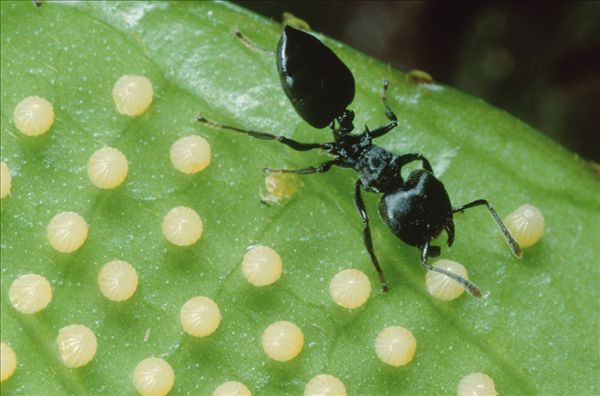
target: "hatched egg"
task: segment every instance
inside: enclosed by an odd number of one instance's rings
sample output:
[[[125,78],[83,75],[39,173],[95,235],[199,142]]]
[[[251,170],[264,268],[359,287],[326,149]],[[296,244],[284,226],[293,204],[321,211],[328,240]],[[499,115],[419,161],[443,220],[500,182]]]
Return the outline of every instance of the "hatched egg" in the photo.
[[[113,88],[112,93],[113,99],[119,113],[124,115],[133,116],[137,116],[143,114],[149,107],[152,102],[153,96],[153,90],[151,82],[145,76],[133,75],[124,75],[118,79]]]
[[[7,344],[1,341],[0,346],[0,382],[3,382],[11,377],[16,369],[17,363],[17,359],[16,354],[12,348]]]
[[[316,376],[309,381],[305,387],[304,392],[304,396],[346,396],[347,392],[345,386],[339,379],[331,375],[324,374]]]
[[[264,184],[266,191],[261,193],[261,199],[269,203],[276,203],[290,198],[299,190],[299,183],[296,175],[291,173],[273,172],[265,177]]]
[[[214,390],[213,396],[251,396],[250,390],[243,384],[239,382],[233,381],[229,381],[222,384]]]
[[[87,365],[94,357],[97,350],[97,341],[93,331],[87,327],[82,325],[70,325],[60,329],[56,341],[59,354],[65,366],[69,368],[77,368]]]
[[[99,272],[98,279],[98,284],[103,295],[109,300],[117,302],[126,300],[132,297],[137,288],[138,282],[137,274],[135,268],[130,264],[124,261],[117,260],[113,260],[103,266]]]
[[[335,275],[330,284],[330,295],[334,302],[342,307],[351,309],[360,307],[366,302],[370,295],[371,291],[371,285],[367,276],[361,271],[354,269],[348,269],[339,272]]]
[[[11,176],[10,171],[7,164],[3,160],[0,164],[0,200],[6,197],[10,194],[12,177]]]
[[[485,374],[479,372],[470,374],[462,378],[458,386],[458,390],[457,392],[458,396],[496,396],[497,394],[493,379]]]
[[[202,296],[198,296],[187,301],[182,307],[180,313],[180,323],[186,333],[196,337],[204,337],[213,333],[219,326],[221,319],[219,307],[212,299]]]
[[[162,227],[162,231],[166,239],[173,244],[179,246],[189,246],[197,242],[202,235],[203,229],[203,224],[201,219],[197,213],[192,209],[188,207],[180,206],[181,207],[176,207],[169,211],[163,220]]]
[[[45,99],[37,96],[30,96],[18,103],[13,114],[13,120],[17,129],[26,136],[38,136],[43,134],[51,128],[54,120],[54,113],[52,104]]]
[[[426,271],[426,285],[429,293],[433,296],[441,300],[446,301],[452,300],[457,298],[464,293],[464,287],[454,280],[443,274],[432,271]],[[457,262],[445,259],[440,259],[433,264],[433,266],[444,269],[455,274],[459,275],[465,279],[468,279],[468,275],[464,266]]]
[[[45,277],[35,274],[26,274],[20,276],[12,282],[9,291],[9,299],[12,306],[21,313],[28,314],[33,314],[42,310],[48,306],[52,298],[52,289],[49,283]]]
[[[294,324],[288,321],[280,321],[272,324],[265,330],[262,336],[262,341],[263,349],[270,358],[274,360],[283,362],[288,361],[296,357],[301,351],[303,347],[304,339],[302,331]]]
[[[113,189],[123,183],[128,173],[128,161],[124,154],[120,151],[114,148],[108,147],[104,147],[93,153],[88,162],[87,167],[88,176],[91,182],[96,186],[103,189]]]
[[[378,335],[375,342],[375,351],[379,358],[386,364],[396,367],[402,366],[407,364],[413,359],[416,348],[416,339],[410,331],[401,326],[391,326],[382,330]]]
[[[154,357],[150,357],[140,362],[135,368],[133,374],[133,382],[136,389],[142,396],[161,396],[165,395],[170,391],[174,384],[175,378],[174,372],[172,368],[167,362],[162,359]]]
[[[277,281],[282,276],[282,261],[278,253],[272,248],[260,245],[257,245],[250,248],[243,257],[242,264],[242,273],[249,283],[257,287],[269,285]]]
[[[193,174],[202,171],[210,164],[211,158],[211,146],[202,136],[192,135],[177,140],[170,148],[170,160],[174,167],[180,172],[188,174]]]
[[[51,246],[59,252],[68,253],[75,251],[81,247],[87,238],[88,232],[88,226],[84,219],[77,213],[68,212],[62,212],[54,216],[47,226],[47,238]]]
[[[513,237],[521,247],[529,247],[539,241],[544,232],[545,222],[542,212],[536,207],[532,205],[527,204],[520,207],[506,217],[505,222],[506,226]]]

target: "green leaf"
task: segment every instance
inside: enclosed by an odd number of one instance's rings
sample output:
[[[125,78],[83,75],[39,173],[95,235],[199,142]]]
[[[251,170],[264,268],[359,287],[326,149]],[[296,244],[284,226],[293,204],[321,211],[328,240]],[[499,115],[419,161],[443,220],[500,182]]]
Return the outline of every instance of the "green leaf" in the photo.
[[[250,50],[230,34],[235,25],[261,46],[275,48],[281,26],[226,3],[128,2],[45,3],[38,9],[29,2],[1,2],[1,19],[1,155],[13,174],[12,196],[2,200],[1,338],[17,352],[18,369],[2,386],[2,394],[134,394],[131,373],[139,361],[153,355],[169,361],[177,376],[172,394],[210,394],[224,380],[243,381],[256,394],[300,394],[309,379],[323,372],[339,377],[352,395],[453,394],[462,376],[482,370],[493,378],[500,394],[597,394],[600,390],[598,225],[600,218],[600,190],[597,176],[581,160],[506,113],[446,86],[407,83],[405,75],[327,38],[322,38],[351,68],[357,80],[356,125],[379,126],[386,122],[379,96],[383,79],[390,80],[389,102],[401,119],[396,130],[377,142],[395,153],[424,152],[457,206],[477,198],[488,198],[503,216],[526,202],[541,208],[546,218],[546,234],[537,245],[526,250],[522,262],[513,258],[485,209],[474,209],[456,217],[457,237],[453,248],[444,247],[442,257],[461,261],[485,294],[481,300],[466,295],[453,302],[438,302],[427,294],[418,251],[397,240],[376,216],[376,194],[366,195],[375,246],[392,291],[380,293],[378,281],[362,243],[361,222],[351,202],[355,172],[337,169],[324,175],[304,176],[302,189],[288,202],[268,207],[259,202],[264,167],[297,168],[318,164],[327,158],[319,153],[299,153],[277,144],[195,124],[197,113],[225,123],[278,133],[303,141],[327,141],[329,133],[312,129],[294,113],[280,87],[273,57]],[[99,348],[93,362],[73,371],[61,365],[54,343],[59,328],[71,324],[84,324],[96,332]],[[278,283],[258,290],[247,283],[238,268],[247,246],[258,243],[274,247],[284,259],[284,275]],[[106,145],[121,149],[129,159],[130,172],[124,185],[113,191],[100,191],[87,180],[86,163],[93,151]],[[145,74],[152,82],[156,96],[150,109],[137,119],[118,115],[111,97],[112,86],[122,74]],[[42,274],[50,280],[55,297],[47,309],[35,315],[22,315],[8,304],[8,290],[15,277],[30,272]],[[54,252],[44,237],[47,223],[58,212],[67,210],[79,212],[91,226],[88,240],[76,254]],[[352,311],[339,308],[329,298],[328,285],[335,272],[354,267],[368,273],[375,291],[365,307]],[[306,344],[300,356],[288,363],[271,362],[261,350],[261,333],[276,320],[291,320],[303,330]],[[216,333],[203,340],[184,335],[179,323],[179,308],[196,294],[212,297],[221,307],[222,322]],[[377,333],[388,325],[401,325],[413,331],[418,343],[414,360],[402,369],[385,366],[375,355],[373,345]],[[166,211],[181,204],[197,209],[205,224],[204,237],[190,249],[168,245],[159,228]],[[133,263],[141,280],[133,299],[119,304],[104,299],[97,286],[97,272],[104,263],[116,258]],[[18,101],[33,94],[52,101],[57,116],[51,131],[40,138],[25,138],[15,129],[11,115]],[[212,164],[194,177],[181,175],[170,165],[168,149],[179,137],[199,133],[212,144]]]

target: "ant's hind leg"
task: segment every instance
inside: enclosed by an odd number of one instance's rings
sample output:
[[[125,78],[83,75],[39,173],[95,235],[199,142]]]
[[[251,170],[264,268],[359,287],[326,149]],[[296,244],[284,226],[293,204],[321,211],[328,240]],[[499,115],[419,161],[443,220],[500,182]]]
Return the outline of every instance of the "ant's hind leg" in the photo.
[[[514,239],[500,218],[495,210],[492,206],[488,201],[483,199],[479,199],[462,206],[458,208],[453,209],[453,213],[462,212],[466,209],[477,206],[483,205],[487,207],[493,219],[496,223],[508,244],[513,254],[518,258],[522,258],[522,251],[519,245]]]
[[[247,47],[257,52],[258,52],[269,55],[274,55],[275,51],[264,48],[257,45],[252,41],[244,35],[241,32],[238,27],[234,27],[233,31],[232,29],[232,34],[236,37]]]
[[[196,116],[196,122],[202,123],[213,128],[220,129],[224,129],[248,135],[261,140],[274,140],[286,145],[297,151],[306,151],[314,149],[323,149],[325,145],[318,143],[301,143],[283,136],[263,132],[244,129],[233,126],[223,125],[214,121],[207,119],[201,115]]]
[[[360,179],[355,183],[355,192],[354,197],[355,205],[363,222],[363,240],[373,264],[379,276],[383,291],[386,292],[389,290],[384,274],[380,266],[377,258],[374,252],[370,230],[368,217],[364,203],[361,196],[360,190],[362,186]]]
[[[323,173],[329,171],[333,166],[338,164],[338,160],[331,160],[321,164],[317,167],[311,167],[300,169],[295,170],[287,169],[280,169],[264,168],[263,171],[267,173],[287,173],[302,174],[306,174]]]
[[[427,270],[437,272],[449,277],[457,282],[467,290],[472,296],[477,297],[481,297],[482,294],[480,290],[475,284],[459,275],[443,269],[431,265],[427,263],[427,258],[429,255],[430,243],[428,240],[423,247],[421,258],[421,263]]]

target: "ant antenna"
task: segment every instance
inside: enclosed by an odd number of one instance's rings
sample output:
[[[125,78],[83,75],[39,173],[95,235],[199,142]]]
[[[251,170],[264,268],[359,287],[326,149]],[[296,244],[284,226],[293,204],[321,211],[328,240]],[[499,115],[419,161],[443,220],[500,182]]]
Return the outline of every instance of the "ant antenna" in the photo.
[[[242,34],[238,27],[234,27],[232,31],[232,34],[236,37],[247,47],[255,51],[260,52],[271,55],[275,55],[275,51],[273,51],[257,45],[252,41]]]

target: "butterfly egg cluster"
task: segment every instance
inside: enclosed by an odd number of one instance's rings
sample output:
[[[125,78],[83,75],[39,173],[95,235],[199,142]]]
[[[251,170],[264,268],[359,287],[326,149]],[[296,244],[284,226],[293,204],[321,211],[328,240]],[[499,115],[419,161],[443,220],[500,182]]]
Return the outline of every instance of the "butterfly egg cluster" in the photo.
[[[243,384],[239,382],[233,381],[229,381],[222,384],[215,389],[213,396],[251,396],[250,390]]]
[[[410,331],[401,326],[391,326],[382,330],[378,335],[375,342],[375,350],[378,357],[385,363],[392,366],[397,367],[403,366],[409,363],[413,359],[416,348],[416,339]]]
[[[47,279],[41,275],[33,274],[26,274],[20,276],[13,281],[9,289],[9,299],[12,306],[18,311],[25,314],[33,314],[42,310],[48,306],[52,298],[52,289]]]
[[[16,369],[17,363],[17,359],[16,354],[12,348],[7,344],[1,341],[0,346],[0,382],[3,382],[11,377]]]
[[[170,148],[170,160],[174,167],[179,171],[186,174],[193,174],[202,171],[210,164],[211,158],[211,149],[210,145],[202,136],[192,135],[177,140]]]
[[[142,396],[164,396],[172,389],[175,379],[175,375],[173,369],[167,362],[162,359],[154,357],[150,357],[140,362],[135,368],[133,372],[133,382],[136,389]]]
[[[262,336],[262,345],[264,351],[271,359],[282,362],[288,361],[296,357],[302,350],[304,342],[304,337],[302,332],[295,324],[288,321],[280,321],[272,324],[265,330]]]
[[[12,178],[10,172],[8,165],[3,161],[0,164],[0,199],[4,199],[6,197],[10,195]]]
[[[152,102],[153,98],[153,90],[151,82],[146,77],[137,75],[124,75],[118,79],[113,88],[112,93],[113,99],[117,109],[120,114],[131,116],[138,116],[142,114],[148,109]]]
[[[361,271],[354,269],[348,269],[339,272],[335,275],[330,283],[329,291],[331,297],[335,303],[345,308],[353,309],[358,308],[365,304],[369,297],[371,292],[371,285],[367,276]]]
[[[290,173],[274,172],[266,176],[264,182],[264,186],[266,193],[261,193],[261,199],[270,203],[276,203],[290,198],[299,190],[299,184],[295,175]]]
[[[211,299],[207,297],[199,296],[187,301],[182,307],[180,311],[180,323],[185,332],[195,337],[204,337],[213,333],[219,326],[221,319],[220,311],[218,305]]]
[[[282,276],[282,260],[278,253],[272,248],[260,245],[256,245],[249,248],[245,254],[242,261],[242,273],[249,283],[258,287],[270,285],[277,281]]]
[[[334,376],[325,374],[321,374],[316,376],[309,381],[306,385],[304,391],[304,396],[346,396],[347,392],[343,382]]]
[[[56,341],[59,354],[65,366],[69,368],[77,368],[87,365],[94,357],[97,350],[97,341],[94,332],[87,327],[82,325],[70,325],[60,329]]]
[[[52,104],[45,99],[37,96],[30,96],[19,102],[15,108],[13,115],[13,120],[16,127],[20,132],[27,136],[38,136],[47,132],[51,127],[54,121],[54,112]]]
[[[470,374],[462,378],[458,386],[457,392],[458,396],[496,396],[497,394],[493,379],[485,374],[479,372]]]
[[[138,285],[138,277],[135,268],[130,264],[124,261],[117,260],[113,260],[104,265],[99,272],[98,277],[98,285],[103,295],[109,300],[117,302],[124,301],[132,297],[136,290]]]
[[[78,250],[83,244],[87,238],[88,232],[88,226],[84,219],[78,213],[67,211],[57,214],[52,218],[47,227],[47,238],[51,246],[56,250],[63,253],[69,253]]]
[[[109,147],[104,147],[93,153],[89,159],[87,166],[87,173],[90,180],[96,187],[103,189],[112,189],[121,185],[127,176],[128,172],[128,163],[127,159],[123,153],[117,149]]]
[[[527,204],[520,207],[506,217],[504,221],[511,234],[520,246],[524,248],[531,246],[538,242],[544,234],[545,222],[542,212],[536,207],[532,205]]]
[[[198,241],[202,235],[203,229],[203,223],[199,215],[192,209],[188,207],[180,206],[170,210],[164,218],[162,224],[162,232],[166,239],[173,244],[179,246],[188,246],[192,245]]]
[[[433,296],[441,300],[446,301],[452,300],[457,298],[464,293],[465,289],[458,282],[443,274],[432,271],[427,271],[426,276],[426,286],[429,293]],[[432,265],[458,275],[468,280],[468,276],[467,271],[464,266],[457,262],[445,259],[440,259]]]

